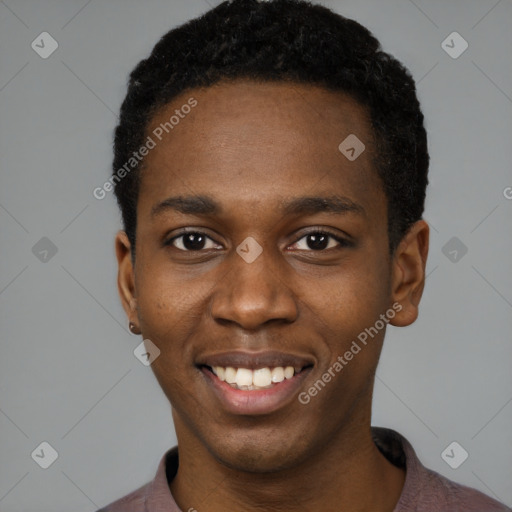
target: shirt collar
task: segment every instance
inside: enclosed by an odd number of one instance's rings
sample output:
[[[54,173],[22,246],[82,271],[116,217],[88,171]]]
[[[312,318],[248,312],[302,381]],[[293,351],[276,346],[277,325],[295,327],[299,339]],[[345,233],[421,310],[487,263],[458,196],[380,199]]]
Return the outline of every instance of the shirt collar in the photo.
[[[411,506],[415,503],[416,487],[415,483],[422,480],[423,473],[427,472],[426,468],[422,465],[410,443],[404,437],[394,430],[378,427],[372,427],[372,436],[376,445],[386,458],[395,465],[406,469],[406,478],[400,499],[394,512],[399,512],[411,509]],[[179,461],[178,456],[178,447],[174,447],[165,453],[160,462],[154,479],[147,488],[147,493],[145,499],[145,512],[182,512],[176,503],[169,488],[169,484],[177,473]]]

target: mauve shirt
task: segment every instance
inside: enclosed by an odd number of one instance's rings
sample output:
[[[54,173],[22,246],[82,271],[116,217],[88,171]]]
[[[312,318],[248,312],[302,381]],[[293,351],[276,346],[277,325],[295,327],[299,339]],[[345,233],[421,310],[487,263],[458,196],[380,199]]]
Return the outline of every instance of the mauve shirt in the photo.
[[[423,466],[417,457],[410,443],[402,436],[393,430],[372,426],[373,439],[380,451],[395,465],[406,469],[406,477],[401,496],[393,512],[512,512],[512,509],[476,490],[456,483]],[[170,492],[169,483],[177,473],[178,465],[178,454],[177,447],[173,447],[162,457],[154,480],[97,512],[186,512],[195,510],[192,505],[185,511],[181,511]],[[196,504],[196,508],[200,511],[200,505]]]

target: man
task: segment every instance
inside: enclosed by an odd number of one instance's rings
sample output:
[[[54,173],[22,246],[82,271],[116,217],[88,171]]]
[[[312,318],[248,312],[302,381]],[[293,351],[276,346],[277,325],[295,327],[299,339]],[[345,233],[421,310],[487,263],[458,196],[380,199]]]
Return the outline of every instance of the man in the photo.
[[[360,25],[319,6],[300,1],[233,0],[166,34],[132,73],[116,131],[113,182],[125,225],[116,238],[119,292],[133,333],[143,335],[155,375],[171,404],[178,445],[163,456],[155,480],[102,510],[111,512],[218,511],[457,511],[500,511],[511,510],[481,493],[450,481],[422,466],[410,444],[398,432],[371,427],[371,404],[374,379],[387,325],[406,326],[415,321],[424,285],[429,233],[423,214],[429,158],[423,120],[412,77],[401,64],[381,50],[378,41]]]

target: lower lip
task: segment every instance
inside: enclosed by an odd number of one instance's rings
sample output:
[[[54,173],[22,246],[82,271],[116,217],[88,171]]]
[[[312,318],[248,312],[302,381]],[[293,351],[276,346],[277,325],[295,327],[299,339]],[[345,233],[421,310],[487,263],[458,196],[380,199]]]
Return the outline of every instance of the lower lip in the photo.
[[[220,379],[204,366],[201,370],[206,379],[207,383],[211,386],[216,396],[225,410],[230,413],[240,415],[262,415],[274,412],[285,406],[292,401],[298,392],[306,376],[312,368],[310,367],[304,369],[299,373],[290,379],[286,379],[270,388],[258,390],[252,390],[248,391],[236,389]]]

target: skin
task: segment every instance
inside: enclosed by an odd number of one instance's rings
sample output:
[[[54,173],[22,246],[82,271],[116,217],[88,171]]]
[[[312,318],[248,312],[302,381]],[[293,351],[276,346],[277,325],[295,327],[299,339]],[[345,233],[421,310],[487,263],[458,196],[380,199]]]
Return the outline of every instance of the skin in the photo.
[[[422,220],[413,225],[392,256],[388,251],[387,200],[372,163],[372,135],[366,110],[346,95],[314,86],[237,80],[187,92],[159,111],[148,128],[148,134],[193,95],[199,104],[146,157],[137,208],[136,258],[123,231],[116,237],[119,294],[129,319],[143,335],[162,351],[151,367],[171,404],[180,455],[179,471],[169,487],[181,509],[208,512],[231,510],[303,511],[308,510],[389,512],[395,509],[406,475],[383,457],[371,439],[371,405],[374,377],[384,337],[385,328],[306,406],[295,399],[273,413],[254,416],[234,415],[221,408],[194,362],[198,355],[239,349],[254,350],[274,349],[308,356],[315,362],[300,391],[308,390],[349,348],[354,339],[397,301],[403,309],[389,322],[396,326],[410,325],[416,318],[424,284],[429,235],[428,225]],[[282,215],[282,203],[303,196],[327,196],[340,195],[361,206],[360,211],[302,213]],[[193,215],[167,208],[152,216],[152,209],[170,196],[208,195],[222,205],[222,213]],[[192,251],[183,236],[170,245],[163,244],[185,227],[195,228],[208,237],[200,250]],[[337,146],[351,133],[365,143],[366,149],[353,163],[340,153]],[[250,265],[236,253],[236,247],[250,235],[260,244],[264,252]],[[332,238],[318,251],[308,235],[323,228],[351,243],[343,246]]]

